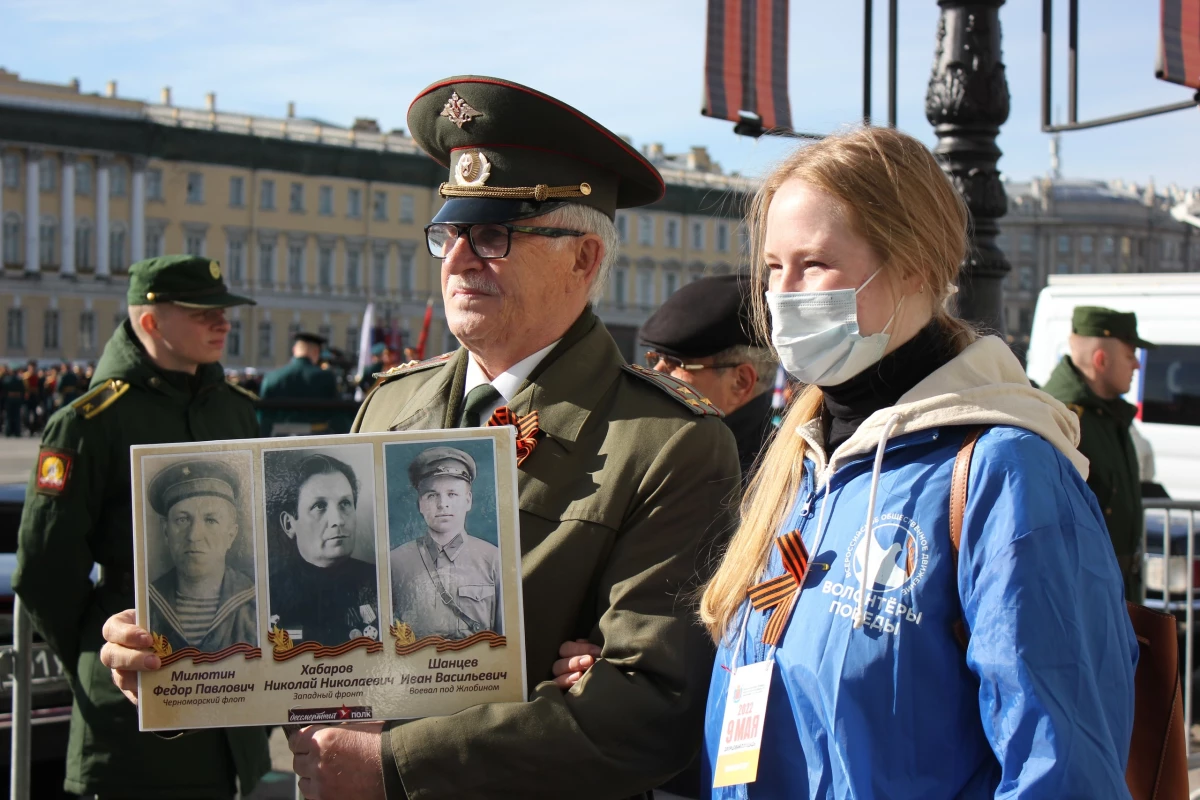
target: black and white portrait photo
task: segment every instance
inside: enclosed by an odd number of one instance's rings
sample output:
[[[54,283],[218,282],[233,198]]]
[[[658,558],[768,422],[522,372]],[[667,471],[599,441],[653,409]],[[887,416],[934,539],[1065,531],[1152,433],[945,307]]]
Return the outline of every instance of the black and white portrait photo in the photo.
[[[311,641],[330,647],[361,637],[379,640],[381,628],[375,558],[374,501],[374,465],[371,445],[351,445],[263,450],[263,465],[269,577],[269,619],[279,628],[287,631],[294,642]]]
[[[191,646],[205,653],[218,652],[239,642],[258,646],[253,524],[248,511],[251,456],[249,452],[232,452],[203,457],[163,457],[146,460],[144,497],[153,513],[147,513],[146,555],[149,575],[148,595],[150,630],[165,637],[175,652]],[[162,533],[154,536],[155,527]]]

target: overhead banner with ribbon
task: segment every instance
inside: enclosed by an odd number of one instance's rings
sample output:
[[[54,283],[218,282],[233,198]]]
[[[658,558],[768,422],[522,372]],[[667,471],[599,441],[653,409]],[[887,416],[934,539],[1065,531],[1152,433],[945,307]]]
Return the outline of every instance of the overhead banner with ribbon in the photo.
[[[792,128],[787,80],[788,46],[788,0],[708,0],[707,39],[703,115],[743,123],[740,112],[749,112],[759,117],[763,131]]]

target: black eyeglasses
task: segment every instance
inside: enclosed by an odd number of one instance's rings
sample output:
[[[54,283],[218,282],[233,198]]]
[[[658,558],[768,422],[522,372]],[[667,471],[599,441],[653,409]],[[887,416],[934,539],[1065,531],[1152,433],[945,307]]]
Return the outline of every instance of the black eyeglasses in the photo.
[[[568,236],[584,236],[584,232],[562,228],[517,226],[505,223],[487,223],[467,224],[433,223],[425,227],[428,248],[431,254],[438,258],[446,258],[459,237],[466,235],[473,253],[481,259],[498,259],[507,257],[511,247],[512,232],[516,232],[556,238]]]
[[[645,362],[650,369],[656,369],[659,363],[664,363],[670,372],[679,369],[687,371],[700,371],[706,369],[720,369],[736,367],[736,363],[710,365],[684,362],[679,358],[648,350],[645,354]]]

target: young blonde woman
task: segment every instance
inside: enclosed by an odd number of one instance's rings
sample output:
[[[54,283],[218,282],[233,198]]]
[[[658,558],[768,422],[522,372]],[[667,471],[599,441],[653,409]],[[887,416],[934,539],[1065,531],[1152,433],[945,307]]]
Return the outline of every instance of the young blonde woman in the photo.
[[[1128,798],[1124,775],[1133,719],[1133,681],[1138,649],[1123,603],[1122,581],[1098,505],[1085,483],[1075,415],[1031,386],[1002,340],[978,335],[943,309],[965,253],[968,218],[963,203],[927,149],[908,135],[873,127],[826,139],[796,152],[768,177],[754,200],[754,261],[769,315],[758,310],[784,367],[809,387],[795,400],[743,502],[741,525],[702,599],[701,618],[720,645],[708,702],[704,758],[708,782],[735,782],[712,790],[713,798]],[[726,718],[729,693],[755,688],[742,669],[765,661],[769,685],[756,780],[744,784],[718,764],[723,746],[755,732]],[[950,544],[950,474],[967,432],[987,426],[975,445],[958,557]]]

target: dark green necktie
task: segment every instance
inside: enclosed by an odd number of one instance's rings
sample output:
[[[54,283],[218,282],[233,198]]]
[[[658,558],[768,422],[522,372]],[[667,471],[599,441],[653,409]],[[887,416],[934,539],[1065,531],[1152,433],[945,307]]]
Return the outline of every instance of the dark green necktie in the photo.
[[[466,395],[458,426],[459,428],[479,427],[481,423],[481,412],[502,398],[499,392],[489,383],[485,383],[474,388]]]

